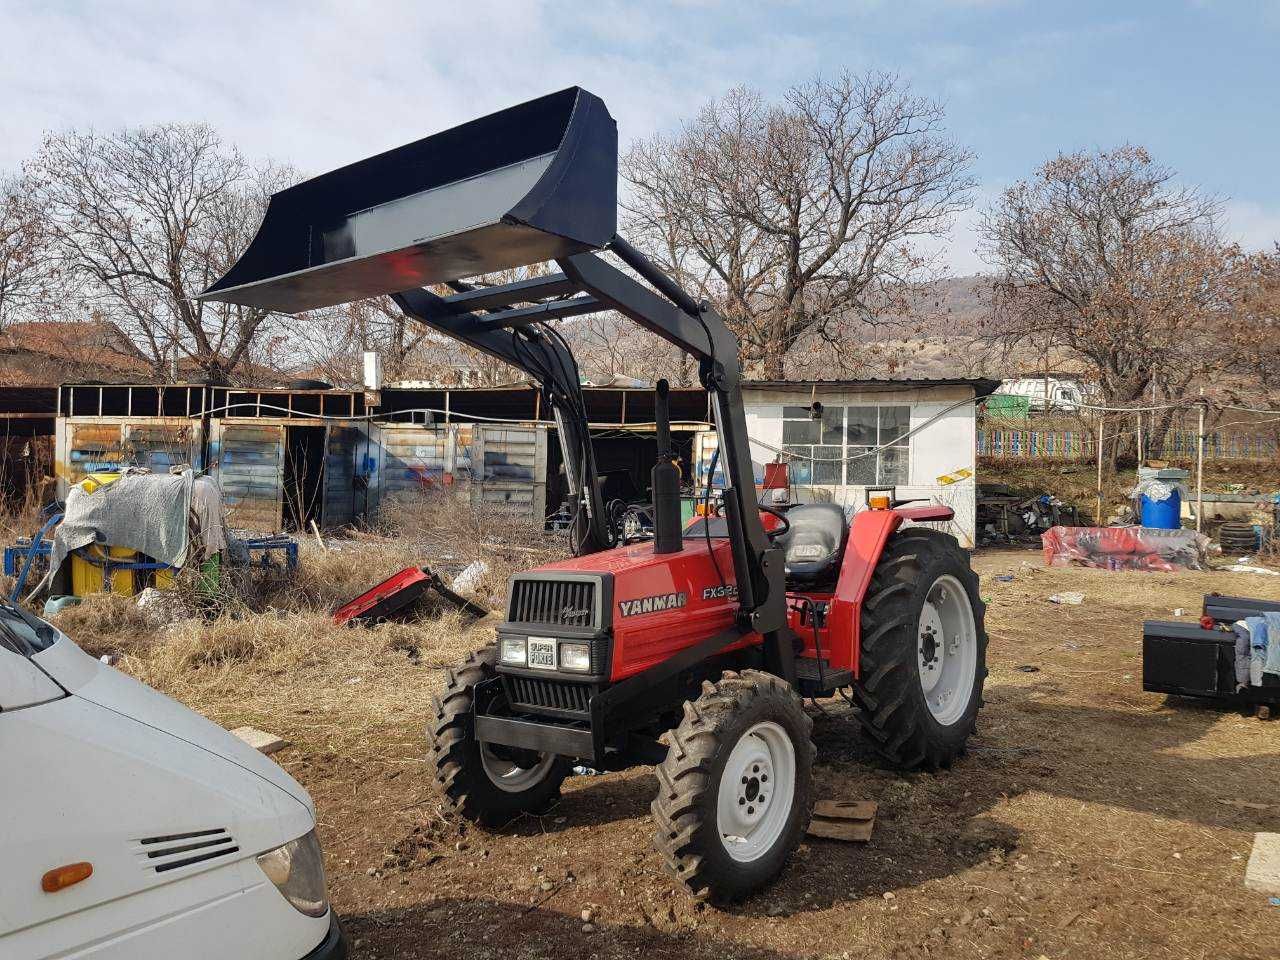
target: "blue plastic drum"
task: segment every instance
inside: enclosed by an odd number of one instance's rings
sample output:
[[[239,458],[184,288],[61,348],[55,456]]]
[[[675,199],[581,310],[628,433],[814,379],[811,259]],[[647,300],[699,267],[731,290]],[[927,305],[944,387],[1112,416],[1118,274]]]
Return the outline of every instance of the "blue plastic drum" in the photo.
[[[1160,529],[1181,529],[1181,495],[1175,488],[1165,500],[1152,500],[1144,493],[1140,498],[1141,526]]]

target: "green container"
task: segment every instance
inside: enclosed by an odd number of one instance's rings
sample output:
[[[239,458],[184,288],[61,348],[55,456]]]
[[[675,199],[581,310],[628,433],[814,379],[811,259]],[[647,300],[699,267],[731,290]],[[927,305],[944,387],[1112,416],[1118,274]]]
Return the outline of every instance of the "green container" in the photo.
[[[695,516],[696,505],[701,499],[694,497],[681,497],[680,504],[681,528],[684,529],[691,523]]]
[[[993,394],[987,397],[984,403],[984,413],[987,418],[993,420],[1027,420],[1030,412],[1030,398],[1012,395]]]
[[[198,587],[199,593],[204,596],[211,596],[217,594],[220,578],[221,553],[211,556],[201,563],[199,570]]]

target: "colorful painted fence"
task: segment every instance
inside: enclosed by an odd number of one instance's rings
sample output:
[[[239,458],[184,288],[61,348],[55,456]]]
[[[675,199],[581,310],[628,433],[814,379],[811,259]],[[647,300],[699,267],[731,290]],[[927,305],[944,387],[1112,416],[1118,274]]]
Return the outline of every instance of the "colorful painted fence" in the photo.
[[[1008,429],[981,427],[977,430],[977,454],[984,457],[1031,458],[1072,460],[1089,459],[1096,455],[1093,432],[1081,430]],[[1212,432],[1205,435],[1205,459],[1239,459],[1265,461],[1276,459],[1280,449],[1274,436]],[[1174,459],[1192,459],[1196,456],[1197,438],[1195,431],[1171,431],[1165,438],[1164,455]]]

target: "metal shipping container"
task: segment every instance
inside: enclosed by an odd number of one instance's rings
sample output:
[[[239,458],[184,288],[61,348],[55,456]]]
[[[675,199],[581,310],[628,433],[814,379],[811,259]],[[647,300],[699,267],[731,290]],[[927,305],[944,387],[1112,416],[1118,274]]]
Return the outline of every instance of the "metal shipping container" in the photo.
[[[171,467],[189,465],[198,471],[203,467],[203,433],[200,421],[186,418],[122,417],[103,417],[81,418],[59,417],[55,424],[55,468],[58,496],[64,499],[70,487],[91,473],[116,471],[128,466],[142,467],[158,473],[168,472]]]

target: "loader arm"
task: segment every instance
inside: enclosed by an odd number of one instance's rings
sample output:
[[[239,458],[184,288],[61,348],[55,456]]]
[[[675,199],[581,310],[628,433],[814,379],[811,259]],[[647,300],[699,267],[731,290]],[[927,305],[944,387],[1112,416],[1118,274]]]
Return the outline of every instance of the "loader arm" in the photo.
[[[529,374],[546,389],[555,411],[571,489],[587,522],[574,541],[582,546],[575,553],[590,553],[613,545],[617,534],[609,528],[600,499],[586,419],[580,415],[582,398],[575,361],[560,339],[539,328],[554,320],[612,309],[698,359],[701,383],[709,392],[728,482],[723,496],[744,628],[768,635],[786,622],[782,552],[771,547],[759,516],[741,387],[737,340],[717,312],[694,300],[623,238],[615,236],[605,247],[655,287],[651,289],[594,253],[581,253],[556,260],[561,273],[503,285],[473,288],[462,284],[453,296],[441,297],[424,290],[400,291],[393,298],[409,316]],[[468,312],[472,304],[485,308],[485,312]],[[532,306],[513,307],[532,300]]]
[[[574,554],[593,553],[614,546],[619,538],[604,511],[576,363],[561,341],[532,325],[516,327],[495,327],[485,315],[466,311],[464,306],[423,289],[412,289],[391,295],[405,315],[529,374],[539,383],[551,404],[561,445],[571,497],[578,507],[570,530]],[[492,301],[500,288],[477,288]]]

